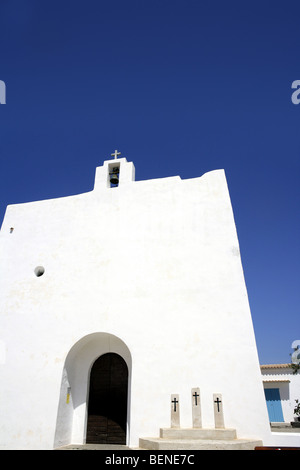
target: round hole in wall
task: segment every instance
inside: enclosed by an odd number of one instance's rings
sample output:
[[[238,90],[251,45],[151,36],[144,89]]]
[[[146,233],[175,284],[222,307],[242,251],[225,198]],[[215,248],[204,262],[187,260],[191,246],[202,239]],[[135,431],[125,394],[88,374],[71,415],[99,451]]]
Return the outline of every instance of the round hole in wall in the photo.
[[[37,266],[34,271],[35,275],[38,277],[42,276],[44,274],[45,270],[43,266]]]

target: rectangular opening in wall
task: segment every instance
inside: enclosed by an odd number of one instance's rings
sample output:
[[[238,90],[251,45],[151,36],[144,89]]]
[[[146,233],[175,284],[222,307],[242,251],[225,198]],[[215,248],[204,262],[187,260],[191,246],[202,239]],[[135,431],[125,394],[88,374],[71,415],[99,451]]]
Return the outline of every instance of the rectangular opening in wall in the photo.
[[[114,188],[114,187],[118,187],[119,183],[120,167],[120,163],[116,163],[118,162],[110,164],[109,163],[108,169],[109,187]]]

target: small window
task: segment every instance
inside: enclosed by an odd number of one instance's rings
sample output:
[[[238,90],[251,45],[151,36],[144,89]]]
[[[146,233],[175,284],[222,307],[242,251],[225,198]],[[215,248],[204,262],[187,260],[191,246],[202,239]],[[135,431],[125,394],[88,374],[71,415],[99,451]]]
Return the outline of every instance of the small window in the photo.
[[[35,275],[38,277],[42,276],[44,274],[45,270],[43,266],[37,266],[34,271]]]

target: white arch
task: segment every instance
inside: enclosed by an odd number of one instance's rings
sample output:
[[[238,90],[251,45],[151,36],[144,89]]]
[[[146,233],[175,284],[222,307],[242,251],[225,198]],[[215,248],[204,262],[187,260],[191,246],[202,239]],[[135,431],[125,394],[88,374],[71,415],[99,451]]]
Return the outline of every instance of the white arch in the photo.
[[[63,370],[58,410],[54,443],[54,448],[70,444],[84,444],[86,436],[87,406],[88,389],[90,372],[92,365],[97,358],[105,353],[112,352],[119,354],[126,362],[128,369],[128,397],[127,420],[127,443],[129,442],[130,402],[130,392],[132,361],[130,351],[124,342],[116,336],[108,333],[100,332],[90,334],[80,339],[70,350],[66,358]]]

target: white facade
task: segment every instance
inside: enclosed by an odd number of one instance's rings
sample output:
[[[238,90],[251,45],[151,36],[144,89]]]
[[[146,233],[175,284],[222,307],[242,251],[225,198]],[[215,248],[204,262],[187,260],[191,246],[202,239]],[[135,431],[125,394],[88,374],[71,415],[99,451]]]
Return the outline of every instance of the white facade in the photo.
[[[295,421],[294,409],[296,405],[295,400],[300,400],[300,373],[293,374],[293,370],[290,366],[290,364],[270,364],[266,365],[261,365],[261,369],[264,388],[266,390],[272,389],[278,390],[280,399],[280,402],[275,405],[282,409],[282,420],[276,419],[276,409],[275,412],[275,419],[270,419],[271,422],[280,422],[289,423]],[[300,435],[299,437],[299,445],[300,443]],[[279,416],[280,414],[280,409],[279,410]]]
[[[94,361],[105,352],[116,352],[127,362],[128,370],[127,445],[137,446],[139,437],[157,436],[160,427],[170,427],[170,397],[173,392],[180,395],[181,427],[191,427],[190,389],[200,386],[203,427],[214,427],[212,393],[222,393],[226,427],[237,429],[238,438],[260,438],[270,446],[271,436],[254,334],[239,250],[239,245],[224,170],[215,170],[197,178],[182,181],[179,176],[145,181],[134,181],[134,165],[122,158],[105,162],[96,171],[94,191],[74,196],[8,206],[1,230],[0,249],[0,381],[0,447],[6,449],[49,449],[71,443],[80,444],[85,443],[90,370]],[[108,176],[109,169],[117,164],[120,171],[119,187],[110,188]]]

